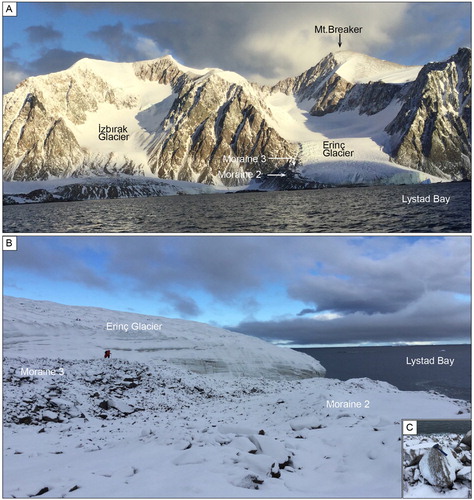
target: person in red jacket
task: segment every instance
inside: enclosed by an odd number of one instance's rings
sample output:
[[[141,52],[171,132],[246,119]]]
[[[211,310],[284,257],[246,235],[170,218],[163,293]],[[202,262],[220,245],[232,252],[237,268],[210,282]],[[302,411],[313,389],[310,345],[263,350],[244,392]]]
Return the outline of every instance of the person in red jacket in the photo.
[[[110,358],[111,355],[111,351],[110,350],[106,350],[104,356],[104,358]]]

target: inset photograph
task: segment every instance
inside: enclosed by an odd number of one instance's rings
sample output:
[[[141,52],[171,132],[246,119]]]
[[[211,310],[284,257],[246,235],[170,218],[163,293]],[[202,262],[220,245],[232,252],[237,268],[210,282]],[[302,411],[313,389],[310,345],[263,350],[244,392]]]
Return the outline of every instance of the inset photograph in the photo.
[[[419,420],[417,421],[404,421],[403,450],[403,498],[472,498],[472,477],[471,420]]]

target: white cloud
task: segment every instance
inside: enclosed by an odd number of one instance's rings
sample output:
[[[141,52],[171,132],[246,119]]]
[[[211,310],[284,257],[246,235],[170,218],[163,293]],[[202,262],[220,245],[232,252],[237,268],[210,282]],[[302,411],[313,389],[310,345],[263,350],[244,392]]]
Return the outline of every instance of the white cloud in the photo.
[[[143,37],[138,37],[135,47],[138,53],[143,55],[143,60],[149,59],[153,59],[157,58],[162,57],[169,54],[169,50],[162,50],[154,41],[149,38]]]
[[[13,90],[17,84],[23,80],[28,77],[28,74],[14,63],[4,62],[3,69],[3,86],[4,92],[9,92]]]
[[[313,316],[311,317],[314,319],[320,321],[329,321],[341,318],[343,315],[338,313],[328,312],[324,313],[320,313]]]

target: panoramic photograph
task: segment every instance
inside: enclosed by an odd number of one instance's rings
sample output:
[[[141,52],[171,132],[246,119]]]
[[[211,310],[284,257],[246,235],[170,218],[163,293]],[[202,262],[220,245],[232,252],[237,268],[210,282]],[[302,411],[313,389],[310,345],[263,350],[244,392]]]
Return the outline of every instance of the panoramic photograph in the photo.
[[[5,232],[255,233],[362,232],[470,232],[471,224],[471,6],[469,2],[411,3],[213,3],[19,2],[15,12],[5,14],[3,26],[3,227]]]
[[[26,236],[17,236],[15,251],[4,251],[3,352],[3,497],[165,498],[333,498],[470,497],[470,439],[464,424],[471,419],[471,237],[331,236]],[[444,419],[455,426],[434,429],[447,436],[437,439],[402,435],[402,424],[406,421]],[[439,465],[446,465],[446,483],[436,483]],[[441,460],[430,449],[437,444],[450,460]]]

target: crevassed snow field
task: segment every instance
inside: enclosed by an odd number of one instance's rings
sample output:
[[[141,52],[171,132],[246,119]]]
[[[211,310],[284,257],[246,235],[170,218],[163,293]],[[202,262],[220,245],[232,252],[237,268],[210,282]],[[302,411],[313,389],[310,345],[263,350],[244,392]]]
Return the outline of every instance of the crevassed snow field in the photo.
[[[365,379],[342,381],[320,377],[325,372],[313,358],[245,336],[194,322],[149,317],[144,320],[162,324],[163,343],[159,334],[116,335],[103,329],[104,321],[134,322],[143,320],[143,316],[95,308],[75,307],[23,299],[6,298],[4,321],[4,467],[3,496],[29,496],[94,498],[111,497],[307,497],[401,497],[401,418],[469,418],[469,403],[432,393],[400,391],[387,383]],[[361,401],[361,408],[334,408],[327,405],[331,401]],[[57,369],[56,375],[26,375],[21,369],[48,369]],[[103,349],[112,349],[112,359],[102,359]],[[211,358],[218,368],[201,369]],[[192,346],[202,363],[193,363]],[[72,323],[78,325],[75,338]],[[314,377],[306,378],[312,368]]]

